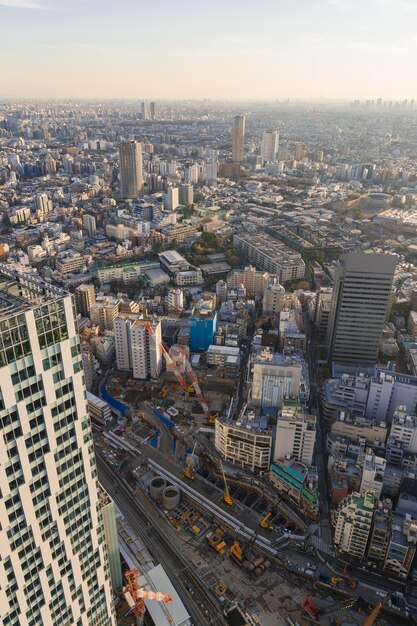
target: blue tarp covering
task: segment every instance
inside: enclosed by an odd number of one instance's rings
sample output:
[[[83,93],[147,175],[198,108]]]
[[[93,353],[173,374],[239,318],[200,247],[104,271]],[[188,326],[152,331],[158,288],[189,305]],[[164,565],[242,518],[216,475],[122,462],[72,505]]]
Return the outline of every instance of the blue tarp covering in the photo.
[[[101,395],[103,400],[107,402],[114,408],[120,412],[123,417],[130,409],[129,406],[114,398],[110,395],[104,387],[103,387],[101,391]]]
[[[149,442],[151,446],[155,448],[157,447],[160,434],[160,430],[158,430],[157,433],[153,439]]]
[[[164,425],[168,427],[171,431],[176,425],[172,422],[159,411],[152,407],[149,407],[156,416],[161,420]]]

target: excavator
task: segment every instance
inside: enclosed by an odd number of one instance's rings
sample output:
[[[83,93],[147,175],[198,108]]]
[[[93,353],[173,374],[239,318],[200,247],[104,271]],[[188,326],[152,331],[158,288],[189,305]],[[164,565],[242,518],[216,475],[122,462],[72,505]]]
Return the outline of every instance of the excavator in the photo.
[[[193,471],[192,464],[193,466],[193,459],[195,450],[197,443],[195,441],[191,455],[189,457],[186,468],[184,472],[184,476],[188,479],[192,481],[195,480],[195,475]]]
[[[237,540],[236,539],[230,548],[231,557],[240,564],[242,564],[244,557],[244,550]]]
[[[137,626],[142,626],[146,609],[145,603],[145,599],[167,603],[172,602],[172,597],[168,594],[160,592],[156,592],[143,589],[139,586],[139,571],[134,568],[125,571],[125,576],[127,581],[127,585],[123,589],[124,596],[137,621]],[[173,619],[169,616],[170,623],[173,623]]]
[[[269,531],[273,531],[274,530],[274,526],[268,521],[271,515],[271,512],[268,512],[265,517],[261,520],[259,525],[263,528]]]
[[[223,499],[224,503],[228,506],[232,506],[233,505],[233,501],[230,495],[229,489],[227,483],[224,471],[223,465],[221,462],[221,467],[224,481],[225,489],[224,496],[223,494]]]

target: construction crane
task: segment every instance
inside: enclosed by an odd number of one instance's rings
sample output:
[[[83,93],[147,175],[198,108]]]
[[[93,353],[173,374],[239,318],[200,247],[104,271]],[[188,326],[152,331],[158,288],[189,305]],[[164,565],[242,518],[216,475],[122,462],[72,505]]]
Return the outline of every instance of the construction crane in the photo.
[[[355,589],[357,585],[356,583],[349,574],[347,570],[347,564],[345,564],[343,574],[348,581],[348,583],[352,589]]]
[[[270,523],[268,521],[271,515],[271,512],[268,512],[265,517],[261,520],[259,525],[263,528],[269,530],[269,531],[273,531],[274,529],[273,525]]]
[[[125,576],[128,584],[123,589],[123,593],[129,607],[137,618],[137,626],[142,626],[144,616],[146,609],[144,599],[167,603],[172,602],[172,597],[168,594],[151,591],[140,588],[139,583],[139,571],[134,568],[125,571]]]
[[[233,505],[233,501],[230,495],[229,489],[227,483],[224,471],[223,465],[221,462],[221,467],[224,481],[225,489],[223,497],[223,500],[227,506],[231,506]]]
[[[244,550],[237,540],[235,540],[233,544],[230,548],[231,555],[240,565],[243,561],[244,555]]]
[[[195,441],[192,452],[187,463],[186,468],[184,472],[184,476],[188,479],[192,481],[195,479],[195,475],[192,470],[193,457],[197,443]]]
[[[174,360],[171,356],[168,349],[163,342],[158,340],[155,331],[150,322],[144,322],[144,326],[152,337],[155,343],[160,349],[167,363],[172,369],[182,388],[188,393],[194,391],[198,399],[208,423],[213,425],[215,422],[215,417],[211,415],[208,405],[203,395],[197,378],[182,346],[177,346],[182,353],[184,361],[185,372],[187,373],[191,381],[191,386],[186,380],[179,370]]]
[[[363,626],[372,626],[376,620],[382,607],[382,603],[378,603],[374,608],[363,624]]]

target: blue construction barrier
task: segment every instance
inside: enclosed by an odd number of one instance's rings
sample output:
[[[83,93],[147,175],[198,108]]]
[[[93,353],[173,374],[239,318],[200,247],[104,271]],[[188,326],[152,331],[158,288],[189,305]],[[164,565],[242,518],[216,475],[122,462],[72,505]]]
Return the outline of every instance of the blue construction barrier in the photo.
[[[158,444],[158,442],[160,434],[160,430],[157,430],[157,432],[155,436],[149,442],[152,447],[157,448]]]
[[[161,412],[156,409],[152,407],[149,407],[156,416],[161,420],[164,425],[168,427],[169,431],[175,428],[175,424],[161,413]]]
[[[131,407],[118,400],[112,397],[105,388],[104,385],[101,391],[101,398],[105,401],[118,411],[120,412],[123,417],[130,409]]]

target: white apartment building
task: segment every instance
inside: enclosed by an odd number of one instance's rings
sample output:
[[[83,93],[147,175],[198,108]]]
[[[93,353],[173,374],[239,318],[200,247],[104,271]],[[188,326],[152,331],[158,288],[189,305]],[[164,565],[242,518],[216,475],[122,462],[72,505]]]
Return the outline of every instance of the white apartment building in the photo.
[[[290,282],[304,278],[305,274],[305,264],[300,254],[290,249],[283,243],[267,234],[245,235],[239,235],[235,234],[233,240],[233,246],[251,262],[272,274],[277,274],[279,278],[280,283]]]
[[[366,407],[365,416],[369,419],[391,422],[394,414],[398,406],[404,406],[409,414],[413,414],[417,405],[417,377],[393,371],[377,370],[375,376],[370,379],[368,397]]]
[[[167,307],[169,312],[173,312],[182,311],[184,307],[184,295],[182,289],[169,289],[167,296]]]
[[[73,312],[73,302],[69,294],[34,277],[3,269],[0,274],[1,309],[0,314],[0,422],[2,427],[0,478],[1,495],[0,518],[0,600],[2,624],[10,626],[115,626],[112,605],[108,556],[104,541],[103,519],[99,505],[96,466],[86,396],[79,338]]]
[[[166,194],[164,196],[164,206],[166,210],[170,211],[174,211],[179,205],[179,191],[178,187],[169,187]]]
[[[114,328],[117,368],[121,370],[132,370],[133,377],[144,380],[150,378],[157,379],[162,371],[163,357],[160,345],[162,340],[161,321],[144,320],[142,314],[121,314],[114,320]],[[152,326],[156,336],[154,337],[150,334],[146,327],[149,322]]]
[[[277,418],[277,423],[274,452],[273,455],[274,461],[278,460],[281,461],[292,458],[308,466],[312,465],[316,433],[316,420],[315,416],[307,415],[300,410],[289,406],[284,406]]]
[[[263,293],[262,311],[263,315],[270,316],[277,316],[282,310],[284,305],[285,295],[285,289],[279,282],[276,276],[271,277]]]
[[[360,486],[360,493],[362,494],[365,492],[370,491],[374,493],[376,499],[380,498],[383,486],[385,469],[386,467],[386,462],[385,458],[376,456],[371,449],[367,450],[362,468],[362,474]]]
[[[413,453],[417,453],[417,417],[413,415],[408,414],[406,407],[402,406],[399,406],[394,414],[391,426],[390,437],[398,443],[401,443],[404,450]]]
[[[86,214],[84,215],[83,216],[83,226],[84,228],[87,232],[90,237],[94,237],[96,233],[96,220],[94,216],[92,215]]]
[[[215,446],[225,460],[236,465],[250,470],[257,473],[263,474],[268,472],[271,459],[272,441],[272,432],[268,430],[265,423],[262,428],[260,422],[247,420],[238,421],[236,422],[225,419],[217,419],[215,427]]]
[[[343,499],[339,505],[335,514],[334,543],[338,551],[349,554],[360,559],[364,557],[366,551],[369,535],[371,530],[375,503],[375,496],[373,492],[365,492],[362,496],[359,493],[353,492]]]

